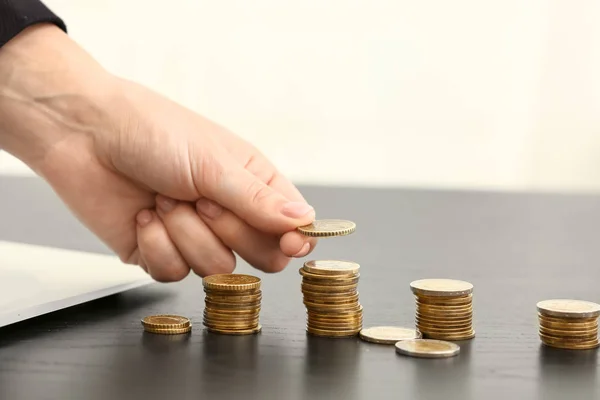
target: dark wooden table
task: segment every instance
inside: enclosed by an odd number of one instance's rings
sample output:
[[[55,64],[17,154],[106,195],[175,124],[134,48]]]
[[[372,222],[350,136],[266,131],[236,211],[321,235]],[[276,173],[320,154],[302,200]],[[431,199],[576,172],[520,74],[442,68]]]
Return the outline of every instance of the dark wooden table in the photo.
[[[305,316],[300,289],[299,260],[280,274],[270,275],[254,272],[263,279],[262,333],[256,336],[234,337],[207,334],[202,330],[203,293],[200,279],[192,276],[177,284],[156,284],[0,329],[0,399],[9,399],[279,399],[571,399],[600,399],[599,351],[560,351],[542,347],[536,334],[536,301],[549,298],[576,298],[600,302],[600,196],[588,196],[330,188],[307,187],[302,190],[321,216],[356,220],[358,232],[348,237],[322,240],[311,258],[343,258],[361,263],[360,299],[364,307],[365,325],[413,325],[414,305],[408,283],[419,278],[448,277],[473,282],[477,338],[462,344],[460,356],[442,360],[423,360],[396,355],[393,346],[372,345],[356,339],[327,339],[308,337],[304,332]],[[33,179],[0,177],[0,239],[106,253],[106,248],[76,222],[43,182]],[[174,337],[143,334],[139,319],[153,313],[177,313],[191,317],[196,324],[190,336]],[[252,272],[247,265],[241,264],[238,271]]]

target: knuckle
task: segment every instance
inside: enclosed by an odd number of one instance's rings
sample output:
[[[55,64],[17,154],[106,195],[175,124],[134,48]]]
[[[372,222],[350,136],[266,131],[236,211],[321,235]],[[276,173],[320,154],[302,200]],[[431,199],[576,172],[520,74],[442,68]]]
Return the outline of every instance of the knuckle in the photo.
[[[183,268],[179,266],[175,265],[169,265],[169,266],[153,269],[150,270],[152,271],[151,275],[154,280],[164,283],[180,281],[187,277],[189,273],[189,269]]]

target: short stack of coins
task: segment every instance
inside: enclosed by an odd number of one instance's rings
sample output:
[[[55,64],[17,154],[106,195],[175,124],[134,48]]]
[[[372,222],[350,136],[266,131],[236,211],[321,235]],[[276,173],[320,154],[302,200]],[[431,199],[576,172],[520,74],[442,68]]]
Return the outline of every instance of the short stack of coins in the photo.
[[[452,341],[457,341],[475,338],[475,332],[473,328],[473,306],[472,302],[473,290],[473,285],[464,281],[445,279],[425,279],[411,282],[410,286],[416,300],[416,328],[425,338]]]
[[[353,262],[334,260],[307,261],[299,271],[302,276],[302,291],[304,299],[304,304],[307,310],[307,332],[315,336],[336,337],[347,337],[356,335],[362,330],[363,314],[363,308],[359,301],[359,294],[357,290],[359,278],[359,265]]]
[[[539,335],[543,344],[550,347],[573,350],[584,350],[597,348],[600,344],[598,337],[598,318],[600,315],[600,305],[590,302],[578,300],[559,299],[540,301],[537,305],[539,328]]]
[[[260,286],[261,282],[260,278],[249,275],[237,274],[220,274],[203,277],[203,285],[205,293],[205,306],[203,323],[209,332],[233,335],[245,335],[260,332],[259,316],[261,307],[262,294]]]

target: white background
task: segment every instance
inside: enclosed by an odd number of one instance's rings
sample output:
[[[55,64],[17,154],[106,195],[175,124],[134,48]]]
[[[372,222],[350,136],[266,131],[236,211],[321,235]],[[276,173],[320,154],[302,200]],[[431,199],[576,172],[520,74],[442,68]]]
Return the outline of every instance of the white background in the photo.
[[[298,182],[351,185],[390,185],[521,190],[600,190],[600,2],[591,0],[566,1],[516,0],[495,1],[305,0],[202,1],[198,0],[46,0],[46,4],[66,20],[71,35],[112,72],[140,81],[237,132],[255,143],[289,176]],[[21,163],[0,153],[0,173],[30,173]]]

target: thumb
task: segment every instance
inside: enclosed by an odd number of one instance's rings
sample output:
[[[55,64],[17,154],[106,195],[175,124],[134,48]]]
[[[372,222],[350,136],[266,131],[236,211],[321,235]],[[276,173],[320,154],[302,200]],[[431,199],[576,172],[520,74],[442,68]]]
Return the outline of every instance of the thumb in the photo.
[[[213,174],[202,173],[196,176],[211,177],[196,185],[203,195],[231,211],[250,225],[264,232],[276,234],[282,234],[293,230],[300,226],[307,225],[313,222],[315,217],[315,212],[313,207],[303,201],[291,201],[282,194],[271,187],[236,162],[229,162],[225,165],[221,164],[219,173]],[[274,170],[274,177],[279,174]]]

